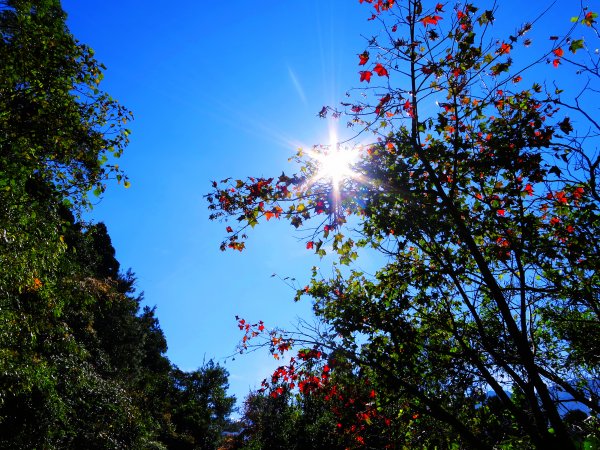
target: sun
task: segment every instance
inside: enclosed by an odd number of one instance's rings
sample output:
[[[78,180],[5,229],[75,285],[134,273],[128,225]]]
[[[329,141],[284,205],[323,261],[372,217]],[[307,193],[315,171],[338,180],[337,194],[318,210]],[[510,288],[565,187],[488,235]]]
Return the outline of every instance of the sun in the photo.
[[[349,149],[342,149],[336,148],[323,151],[322,153],[313,153],[312,157],[315,159],[317,167],[315,178],[321,180],[330,180],[334,186],[338,186],[345,180],[353,177],[355,172],[353,166],[356,162],[357,158],[356,152]]]
[[[356,178],[357,173],[354,167],[359,158],[359,153],[356,148],[341,146],[336,142],[336,137],[335,133],[330,133],[330,145],[313,150],[310,154],[311,159],[315,162],[316,170],[312,180],[316,181],[323,180],[331,183],[335,189],[339,189],[340,185],[346,180]]]

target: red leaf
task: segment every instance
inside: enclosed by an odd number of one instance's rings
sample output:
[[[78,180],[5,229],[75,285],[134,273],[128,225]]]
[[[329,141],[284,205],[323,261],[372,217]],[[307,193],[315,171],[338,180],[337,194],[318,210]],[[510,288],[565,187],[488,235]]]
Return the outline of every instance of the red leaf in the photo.
[[[556,69],[560,64],[560,60],[558,59],[554,59],[553,61],[553,65]]]
[[[391,29],[392,32],[396,32],[398,27],[396,26],[398,25],[393,25]]]
[[[440,21],[438,20],[442,20],[442,17],[438,15],[429,15],[431,16],[427,16],[422,19],[421,20],[421,21],[425,27],[426,26],[430,24],[433,25],[438,25],[436,24]]]
[[[435,11],[438,12],[443,12],[443,7],[444,5],[440,3],[438,3],[435,8]]]
[[[359,65],[365,65],[369,59],[369,52],[366,51],[361,54],[358,55],[360,60],[359,63]]]
[[[504,216],[505,214],[505,210],[503,209],[499,209],[498,211],[497,209],[497,214],[501,216]]]
[[[226,230],[228,233],[232,233],[233,231],[232,227],[231,226],[227,226]]]
[[[379,63],[373,69],[377,74],[379,76],[387,76],[389,77],[388,71]]]
[[[309,249],[313,249],[314,243],[313,241],[309,241],[308,243],[307,241],[306,248]]]
[[[499,54],[507,54],[509,53],[511,49],[511,45],[503,42],[499,50],[498,51]]]
[[[361,71],[360,74],[360,80],[361,82],[367,80],[365,81],[370,82],[371,76],[372,76],[372,72],[368,71]]]
[[[591,11],[587,13],[586,14],[584,18],[581,22],[587,26],[591,27],[595,22],[596,24],[596,17],[598,17],[598,13],[596,13]]]
[[[553,50],[554,55],[559,58],[561,58],[564,54],[564,50],[561,48],[557,48]]]

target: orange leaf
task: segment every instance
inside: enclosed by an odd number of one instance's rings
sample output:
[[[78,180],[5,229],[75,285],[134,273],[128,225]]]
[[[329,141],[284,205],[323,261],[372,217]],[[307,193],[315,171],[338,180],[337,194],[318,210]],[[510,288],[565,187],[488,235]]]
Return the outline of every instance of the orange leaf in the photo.
[[[430,24],[433,25],[438,25],[436,24],[440,21],[438,20],[442,20],[442,17],[438,15],[429,15],[431,16],[427,16],[422,19],[421,20],[421,21],[425,27],[426,26]]]
[[[561,58],[564,54],[564,50],[561,48],[557,48],[553,50],[554,55],[559,58]]]
[[[504,43],[503,42],[499,50],[498,51],[499,54],[506,54],[510,52],[511,48],[510,44]]]

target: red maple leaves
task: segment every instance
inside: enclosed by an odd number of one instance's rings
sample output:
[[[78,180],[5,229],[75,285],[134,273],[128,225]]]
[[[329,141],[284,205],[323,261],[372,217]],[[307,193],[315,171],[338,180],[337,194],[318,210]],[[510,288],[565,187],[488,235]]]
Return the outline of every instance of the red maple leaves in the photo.
[[[381,63],[377,63],[374,68],[370,71],[366,70],[366,71],[359,71],[360,77],[360,81],[370,82],[374,71],[377,75],[381,77],[385,76],[389,77],[389,72]],[[362,59],[359,65],[363,64]],[[361,56],[363,55],[358,55]]]
[[[552,61],[553,65],[555,68],[559,66],[560,64],[560,58],[562,58],[564,54],[564,50],[561,48],[557,48],[552,51],[552,53],[557,57]]]

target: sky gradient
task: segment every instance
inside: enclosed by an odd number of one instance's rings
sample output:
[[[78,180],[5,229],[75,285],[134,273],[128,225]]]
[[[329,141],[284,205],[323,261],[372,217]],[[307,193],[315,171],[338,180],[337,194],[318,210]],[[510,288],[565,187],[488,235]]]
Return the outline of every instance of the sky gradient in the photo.
[[[119,163],[133,183],[129,190],[113,183],[91,213],[90,218],[106,223],[123,270],[130,268],[138,275],[138,289],[145,292],[145,304],[155,307],[169,346],[168,357],[183,370],[193,370],[212,358],[229,369],[231,392],[240,400],[278,365],[265,352],[228,359],[242,335],[236,327],[236,314],[251,321],[263,320],[267,326],[288,326],[297,316],[310,317],[310,303],[293,304],[294,290],[274,275],[295,277],[303,287],[313,265],[324,264],[306,250],[303,237],[286,223],[271,223],[253,229],[245,252],[220,252],[219,244],[225,235],[225,224],[209,222],[205,195],[210,189],[210,181],[229,177],[270,176],[293,170],[287,160],[298,148],[328,141],[328,122],[316,116],[324,105],[338,105],[347,89],[358,85],[358,54],[364,50],[366,38],[377,33],[377,26],[366,20],[371,12],[356,0],[309,0],[297,2],[205,2],[182,0],[172,6],[145,0],[91,2],[87,0],[63,0],[72,34],[95,50],[97,58],[108,67],[101,87],[133,112],[131,143]],[[544,7],[539,4],[501,0],[496,28],[500,37],[503,30],[514,31],[522,22],[534,20]],[[564,31],[570,16],[577,13],[575,2],[559,0],[538,26],[544,36],[556,23]],[[371,267],[374,263],[367,259],[360,263]]]

